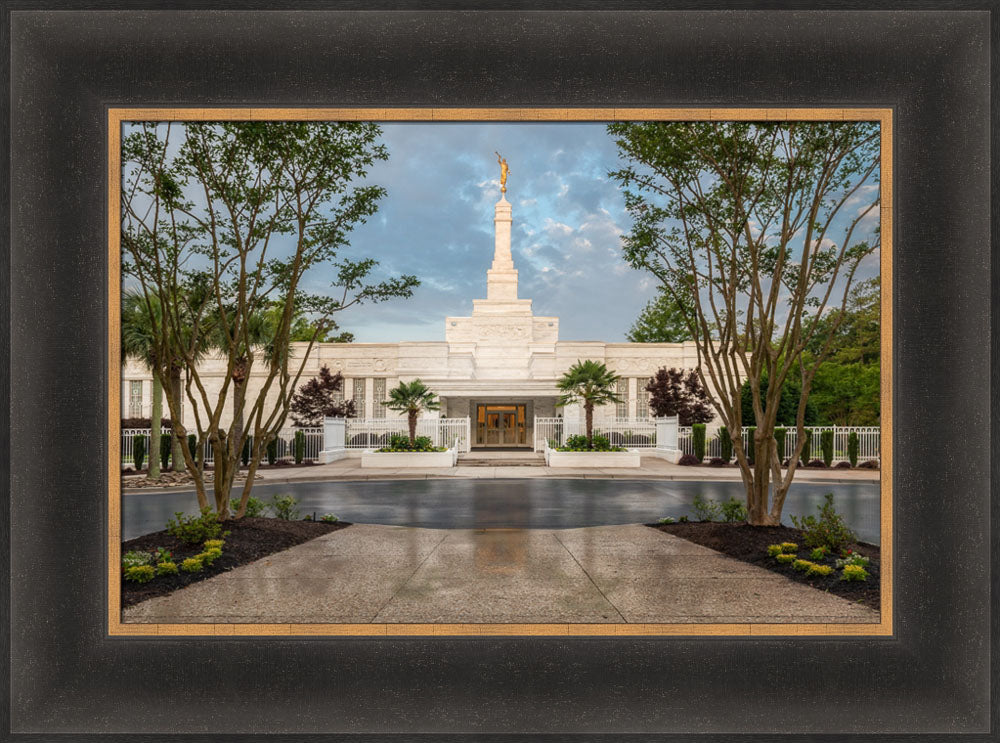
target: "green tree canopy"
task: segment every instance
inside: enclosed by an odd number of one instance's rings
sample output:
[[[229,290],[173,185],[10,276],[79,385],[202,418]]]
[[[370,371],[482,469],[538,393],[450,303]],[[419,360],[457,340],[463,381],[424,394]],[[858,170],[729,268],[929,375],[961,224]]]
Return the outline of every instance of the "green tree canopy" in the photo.
[[[691,340],[692,335],[688,328],[684,309],[678,305],[675,298],[660,287],[656,297],[647,304],[633,324],[626,336],[628,341],[636,343],[678,343]]]

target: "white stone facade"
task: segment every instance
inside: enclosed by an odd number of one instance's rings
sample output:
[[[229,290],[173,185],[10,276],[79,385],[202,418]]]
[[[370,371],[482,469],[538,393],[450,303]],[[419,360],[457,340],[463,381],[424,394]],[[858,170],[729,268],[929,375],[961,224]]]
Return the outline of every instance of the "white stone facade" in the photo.
[[[421,378],[442,400],[441,417],[471,417],[473,446],[532,446],[532,418],[563,415],[566,419],[583,418],[579,405],[558,409],[556,382],[577,360],[601,361],[623,378],[623,406],[608,405],[595,411],[595,419],[647,417],[649,397],[642,388],[659,367],[696,368],[697,352],[694,342],[653,344],[559,341],[559,318],[533,316],[530,299],[518,298],[518,272],[511,257],[511,205],[503,196],[495,208],[495,240],[493,264],[487,273],[487,298],[474,300],[472,317],[445,317],[445,342],[316,344],[306,362],[300,384],[317,375],[323,365],[345,376],[344,397],[356,401],[359,417],[396,417],[378,403],[400,382]],[[148,417],[151,391],[150,373],[134,361],[123,367],[122,417]],[[217,395],[225,375],[224,359],[205,359],[198,372],[210,395]],[[260,375],[251,373],[247,393],[257,395]],[[293,358],[300,359],[307,343],[293,344]],[[192,429],[195,421],[185,405],[184,425]],[[142,397],[137,406],[136,389],[141,387]]]

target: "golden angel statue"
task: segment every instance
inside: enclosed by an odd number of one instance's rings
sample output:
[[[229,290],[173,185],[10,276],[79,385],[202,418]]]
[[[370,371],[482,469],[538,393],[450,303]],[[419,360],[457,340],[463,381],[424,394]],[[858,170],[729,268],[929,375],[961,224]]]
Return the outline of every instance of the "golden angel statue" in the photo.
[[[495,151],[497,155],[499,163],[501,167],[501,173],[500,177],[501,183],[501,192],[506,193],[506,187],[507,177],[509,173],[509,167],[506,159],[502,157],[499,153]]]

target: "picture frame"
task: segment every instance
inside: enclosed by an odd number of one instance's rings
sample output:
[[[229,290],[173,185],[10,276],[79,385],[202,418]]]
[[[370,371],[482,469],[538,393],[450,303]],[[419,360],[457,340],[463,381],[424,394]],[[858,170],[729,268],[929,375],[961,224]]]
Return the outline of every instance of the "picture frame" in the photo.
[[[407,9],[194,11],[80,10],[67,6],[7,9],[5,27],[10,35],[10,232],[9,370],[10,511],[2,533],[10,564],[3,597],[10,615],[7,738],[66,733],[94,741],[114,732],[158,738],[278,734],[320,740],[353,733],[400,740],[420,734],[699,734],[712,741],[763,731],[794,739],[822,733],[876,737],[891,733],[989,735],[996,711],[989,682],[996,663],[989,649],[996,630],[990,568],[996,560],[996,515],[988,507],[997,472],[984,439],[998,398],[983,406],[994,351],[986,342],[991,320],[990,205],[990,53],[994,10],[764,11],[650,9],[625,12],[417,11]],[[881,637],[364,637],[128,637],[109,633],[107,536],[107,358],[107,112],[111,107],[328,106],[333,99],[342,107],[384,108],[626,107],[883,107],[893,110],[894,152],[894,534],[893,634]],[[941,495],[962,494],[959,509]]]

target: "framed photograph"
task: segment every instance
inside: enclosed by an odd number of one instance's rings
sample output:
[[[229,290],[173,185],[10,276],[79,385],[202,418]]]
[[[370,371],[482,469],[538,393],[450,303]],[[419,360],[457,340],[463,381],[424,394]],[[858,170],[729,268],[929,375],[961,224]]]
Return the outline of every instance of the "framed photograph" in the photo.
[[[688,11],[666,8],[634,11],[192,10],[17,9],[7,15],[11,41],[11,410],[9,734],[316,736],[678,734],[986,734],[992,729],[990,427],[985,380],[990,376],[990,11]]]

